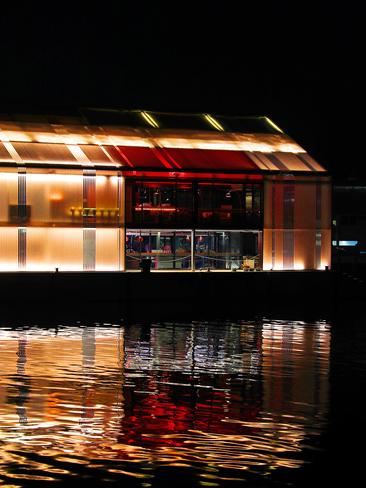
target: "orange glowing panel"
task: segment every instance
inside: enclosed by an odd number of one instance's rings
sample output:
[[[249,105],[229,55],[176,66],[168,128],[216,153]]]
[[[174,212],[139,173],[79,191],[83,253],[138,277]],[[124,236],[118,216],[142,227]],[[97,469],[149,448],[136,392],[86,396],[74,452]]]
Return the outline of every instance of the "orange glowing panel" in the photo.
[[[63,194],[59,193],[52,193],[50,196],[50,201],[56,202],[61,201],[62,201],[64,197]]]

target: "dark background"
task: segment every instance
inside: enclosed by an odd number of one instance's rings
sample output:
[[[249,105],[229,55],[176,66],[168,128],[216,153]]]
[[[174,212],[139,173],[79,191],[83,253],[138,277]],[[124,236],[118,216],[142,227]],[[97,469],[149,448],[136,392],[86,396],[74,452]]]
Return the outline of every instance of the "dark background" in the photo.
[[[0,113],[74,113],[79,107],[142,108],[149,110],[216,113],[230,115],[268,115],[331,171],[336,178],[365,176],[362,148],[363,135],[362,108],[364,86],[362,17],[359,9],[351,3],[321,2],[321,6],[309,2],[293,1],[249,2],[245,1],[197,2],[101,2],[95,5],[89,2],[82,11],[79,3],[49,2],[47,9],[35,2],[16,7],[2,7],[0,24],[2,40],[1,55]]]

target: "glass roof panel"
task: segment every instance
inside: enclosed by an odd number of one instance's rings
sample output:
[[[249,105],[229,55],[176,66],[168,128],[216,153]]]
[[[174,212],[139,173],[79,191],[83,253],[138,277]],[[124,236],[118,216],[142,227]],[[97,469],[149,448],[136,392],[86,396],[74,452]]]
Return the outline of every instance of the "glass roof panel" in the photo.
[[[35,162],[40,162],[44,161],[53,162],[72,162],[76,163],[77,161],[66,145],[62,144],[54,144],[32,143],[20,143],[16,142],[12,144],[14,148],[20,157],[24,162],[30,161]]]

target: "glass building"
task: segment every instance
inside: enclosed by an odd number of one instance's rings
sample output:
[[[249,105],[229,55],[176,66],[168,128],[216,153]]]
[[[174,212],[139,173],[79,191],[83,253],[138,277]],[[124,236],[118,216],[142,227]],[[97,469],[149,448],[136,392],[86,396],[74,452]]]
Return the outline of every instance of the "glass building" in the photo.
[[[138,271],[141,258],[151,258],[153,270],[270,270],[323,269],[330,266],[331,232],[330,198],[331,194],[330,178],[325,169],[266,117],[249,118],[214,116],[207,114],[181,115],[139,111],[109,111],[85,110],[80,118],[36,118],[0,116],[0,271],[7,271],[71,271]]]

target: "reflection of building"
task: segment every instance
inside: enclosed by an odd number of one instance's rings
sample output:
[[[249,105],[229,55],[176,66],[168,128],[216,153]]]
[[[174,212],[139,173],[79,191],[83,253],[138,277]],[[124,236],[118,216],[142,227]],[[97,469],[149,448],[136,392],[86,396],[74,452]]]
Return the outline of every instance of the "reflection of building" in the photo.
[[[271,412],[275,415],[281,415],[285,411],[299,418],[307,418],[310,414],[315,416],[319,422],[324,419],[328,406],[330,338],[329,330],[322,322],[312,327],[297,324],[292,327],[283,327],[283,324],[269,324],[263,327],[262,338],[263,403],[263,408]]]
[[[145,329],[134,327],[131,331],[127,329],[125,335],[125,375],[139,371],[143,374],[134,377],[133,386],[125,384],[125,414],[121,422],[121,433],[120,442],[148,447],[186,447],[187,441],[182,435],[192,431],[201,431],[215,436],[254,432],[257,426],[241,426],[236,421],[249,423],[256,420],[260,412],[262,395],[260,363],[256,359],[260,352],[260,328],[234,325],[218,326],[198,324],[194,326],[181,326],[151,327],[149,337],[142,338]],[[234,422],[225,422],[226,417]],[[142,334],[136,337],[138,329]]]
[[[174,115],[140,112],[113,112],[116,126],[100,123],[109,113],[89,112],[90,125],[85,125],[85,120],[57,120],[39,123],[5,121],[0,123],[0,247],[0,269],[7,270],[137,270],[142,257],[152,258],[153,269],[303,269],[321,269],[330,264],[330,182],[325,170],[267,118],[230,118],[206,115]]]
[[[20,440],[23,449],[35,453],[34,437],[44,456],[63,454],[100,463],[127,459],[135,463],[156,462],[160,464],[177,463],[208,463],[216,469],[272,470],[279,466],[296,467],[301,465],[303,457],[300,453],[306,436],[321,433],[327,412],[330,330],[322,323],[310,325],[267,322],[263,324],[172,324],[99,328],[61,328],[56,336],[49,330],[32,329],[27,332],[26,378],[24,369],[25,353],[24,336],[17,340],[12,330],[0,331],[0,353],[2,372],[0,379],[0,439],[15,443]],[[28,422],[27,429],[18,428],[25,418],[25,404]]]
[[[19,423],[23,425],[27,425],[26,403],[28,399],[29,393],[30,388],[28,379],[26,375],[25,367],[27,358],[26,348],[27,344],[27,339],[25,334],[20,336],[18,340],[17,363],[17,382],[18,394],[16,398],[17,409],[17,413],[19,417]]]
[[[194,327],[181,327],[151,328],[149,337],[142,341],[136,333],[137,327],[132,328],[134,336],[127,328],[125,336],[125,375],[132,375],[132,382],[125,384],[125,414],[121,421],[121,433],[118,443],[161,450],[162,457],[177,456],[180,462],[185,459],[200,461],[204,458],[213,465],[236,467],[252,466],[258,469],[282,467],[299,467],[302,463],[300,453],[305,436],[321,434],[328,408],[330,335],[328,327],[321,323],[309,327],[302,324],[266,323],[261,326],[236,325],[217,326],[198,324]]]
[[[96,348],[95,337],[95,327],[87,327],[83,329],[82,338],[82,365],[84,384],[82,390],[82,398],[83,408],[80,421],[80,425],[87,428],[88,420],[93,420],[94,416],[95,398],[95,371],[94,373]]]

